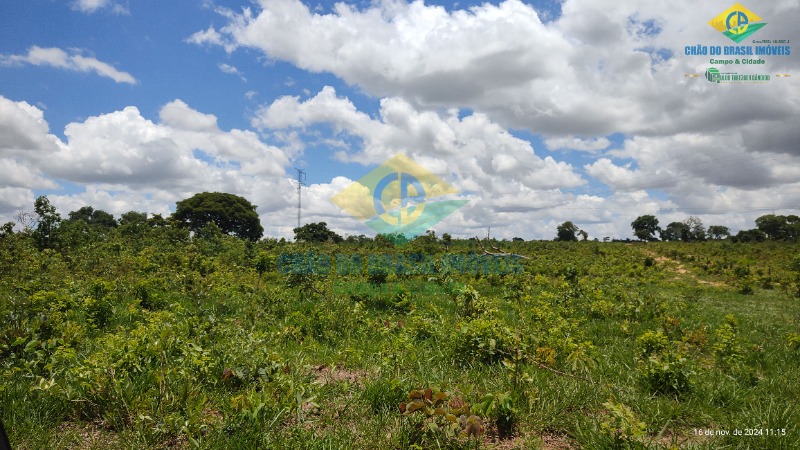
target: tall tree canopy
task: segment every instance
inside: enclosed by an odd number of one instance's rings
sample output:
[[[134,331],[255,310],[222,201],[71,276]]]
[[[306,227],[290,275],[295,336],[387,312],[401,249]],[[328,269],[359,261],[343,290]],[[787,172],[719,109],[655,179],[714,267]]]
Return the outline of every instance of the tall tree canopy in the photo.
[[[662,240],[667,241],[673,241],[682,240],[687,241],[689,237],[689,227],[685,223],[681,222],[671,222],[668,226],[660,231],[660,236]]]
[[[557,226],[557,234],[556,241],[577,241],[577,237],[576,235],[580,230],[577,226],[570,221],[568,221]]]
[[[310,223],[294,229],[295,237],[295,241],[316,242],[334,242],[336,243],[344,241],[342,237],[333,231],[328,229],[326,222],[320,222],[316,223]]]
[[[180,226],[188,228],[197,234],[207,223],[212,222],[220,228],[224,233],[233,235],[253,241],[260,239],[263,235],[263,228],[256,210],[257,207],[244,198],[233,194],[213,192],[203,192],[186,199],[177,202],[176,212],[172,215]]]
[[[111,228],[116,227],[117,223],[112,214],[102,210],[96,210],[90,206],[84,206],[78,210],[68,213],[68,220],[73,222],[82,221],[89,225],[95,225],[100,227]]]
[[[58,227],[61,222],[61,217],[54,206],[50,202],[46,196],[40,196],[36,198],[34,205],[34,210],[37,217],[37,225],[34,234],[36,243],[39,249],[54,248],[58,238],[57,233]]]
[[[790,240],[800,238],[800,218],[795,215],[790,215],[786,216],[782,215],[769,214],[758,217],[755,221],[757,228],[765,234],[769,239],[778,240]]]
[[[655,240],[655,233],[661,229],[658,226],[659,220],[653,215],[643,215],[636,218],[631,224],[635,236],[639,239],[645,241]]]
[[[713,225],[708,227],[707,231],[707,235],[712,239],[716,240],[723,239],[730,236],[730,230],[727,226],[717,225]]]

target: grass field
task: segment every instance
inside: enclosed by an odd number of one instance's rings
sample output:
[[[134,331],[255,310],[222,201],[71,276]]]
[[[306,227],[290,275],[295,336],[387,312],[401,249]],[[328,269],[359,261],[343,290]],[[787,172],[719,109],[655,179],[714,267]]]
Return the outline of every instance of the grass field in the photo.
[[[436,266],[433,273],[345,274],[281,274],[277,266],[282,254],[425,254],[440,257],[446,249],[435,241],[387,249],[345,244],[308,245],[264,241],[254,244],[219,235],[188,239],[153,232],[142,236],[109,236],[72,249],[37,251],[29,237],[18,234],[0,240],[0,371],[0,414],[15,449],[112,448],[443,448],[556,449],[603,448],[800,449],[800,300],[798,296],[798,245],[786,243],[696,243],[498,242],[494,245],[528,257],[520,273],[478,274]],[[481,250],[474,241],[454,241],[446,253],[466,255]]]

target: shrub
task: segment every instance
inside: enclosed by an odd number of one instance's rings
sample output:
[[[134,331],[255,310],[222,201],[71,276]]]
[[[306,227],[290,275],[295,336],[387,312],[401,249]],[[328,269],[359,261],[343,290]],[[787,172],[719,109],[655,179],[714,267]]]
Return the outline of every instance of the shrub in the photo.
[[[608,411],[601,423],[601,433],[612,439],[612,444],[613,448],[623,448],[625,444],[629,444],[645,436],[646,429],[644,422],[640,421],[630,407],[624,404],[619,403],[612,399],[602,404]]]
[[[647,358],[663,351],[667,348],[668,340],[665,334],[660,331],[647,331],[637,339],[637,344],[640,348],[640,356],[643,358]]]
[[[91,325],[97,328],[104,328],[113,315],[113,308],[111,303],[105,295],[104,297],[98,298],[88,297],[84,299],[84,306],[87,317],[87,322]]]
[[[497,320],[477,318],[461,326],[456,336],[455,351],[456,357],[466,361],[475,360],[487,363],[495,363],[512,354],[512,350],[518,347],[520,343],[519,337]]]
[[[742,363],[744,358],[744,350],[737,337],[737,322],[734,316],[728,315],[726,318],[726,322],[719,326],[715,331],[715,343],[713,346],[713,352],[719,363],[725,367],[733,367]]]
[[[646,359],[641,360],[638,368],[640,376],[645,388],[652,394],[666,395],[670,396],[679,397],[687,393],[691,390],[690,376],[694,373],[690,369],[688,359],[681,352],[670,351],[659,355],[653,355]]]
[[[515,405],[516,401],[510,393],[504,392],[505,393],[488,394],[483,397],[480,403],[475,406],[475,412],[484,417],[492,418],[497,426],[498,434],[500,438],[507,438],[512,435],[516,426],[518,419],[518,412]]]
[[[465,285],[456,290],[454,297],[457,304],[459,315],[466,318],[473,319],[488,313],[491,312],[491,308],[489,304],[486,300],[482,299],[478,291],[470,285]]]
[[[399,409],[404,416],[422,416],[423,420],[412,423],[417,432],[412,434],[412,442],[405,442],[407,447],[420,446],[427,448],[433,448],[434,443],[439,444],[442,437],[449,441],[455,441],[459,438],[480,437],[485,430],[482,418],[470,412],[470,405],[461,398],[435,388],[425,388],[427,389],[412,390],[408,395],[408,402],[399,403]]]
[[[615,310],[615,306],[612,302],[605,300],[595,300],[590,307],[590,311],[592,315],[597,318],[607,318],[613,316]]]

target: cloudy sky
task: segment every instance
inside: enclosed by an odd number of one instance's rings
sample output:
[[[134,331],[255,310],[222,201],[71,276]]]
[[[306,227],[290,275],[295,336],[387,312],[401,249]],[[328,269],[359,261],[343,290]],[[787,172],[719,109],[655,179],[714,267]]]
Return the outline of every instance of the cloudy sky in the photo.
[[[549,0],[472,2],[382,0],[338,3],[292,0],[173,0],[155,3],[124,0],[5,0],[0,8],[0,222],[11,221],[18,210],[31,211],[35,196],[47,195],[64,216],[86,204],[118,215],[130,210],[169,214],[177,201],[204,190],[240,194],[256,204],[267,235],[291,237],[296,221],[295,167],[308,173],[303,195],[303,222],[324,221],[342,235],[375,233],[332,203],[330,198],[390,157],[402,152],[457,188],[468,204],[435,226],[435,231],[465,237],[484,234],[490,226],[495,237],[554,238],[557,224],[570,219],[594,238],[631,237],[630,222],[641,214],[655,214],[663,225],[695,215],[707,225],[724,224],[735,230],[752,228],[758,215],[800,213],[800,27],[800,0],[744,3],[768,24],[748,39],[788,40],[790,55],[762,56],[764,64],[712,64],[709,56],[685,55],[685,47],[737,45],[707,23],[734,3],[730,1]],[[771,74],[770,82],[711,84],[703,75],[708,67],[741,74]]]

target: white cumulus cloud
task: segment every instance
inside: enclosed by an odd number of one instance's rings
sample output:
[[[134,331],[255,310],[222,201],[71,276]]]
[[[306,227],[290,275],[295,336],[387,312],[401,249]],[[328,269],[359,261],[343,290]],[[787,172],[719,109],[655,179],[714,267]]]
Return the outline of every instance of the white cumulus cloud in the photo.
[[[113,14],[129,14],[129,9],[120,3],[109,0],[76,0],[71,5],[72,9],[85,13],[90,14],[102,9],[108,8]]]
[[[92,57],[84,56],[74,51],[68,52],[56,47],[45,48],[36,46],[32,46],[25,55],[0,55],[0,64],[7,65],[16,65],[29,64],[37,66],[49,66],[72,71],[88,73],[93,72],[98,75],[109,78],[118,83],[136,84],[137,80],[129,73],[117,69],[111,65]]]

